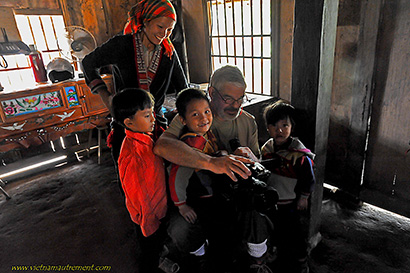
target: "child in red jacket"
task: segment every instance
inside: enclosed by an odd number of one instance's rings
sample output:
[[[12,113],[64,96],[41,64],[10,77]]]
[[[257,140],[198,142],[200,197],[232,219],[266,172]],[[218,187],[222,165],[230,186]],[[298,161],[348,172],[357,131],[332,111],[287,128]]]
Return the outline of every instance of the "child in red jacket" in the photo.
[[[114,119],[125,128],[126,137],[123,141],[118,162],[119,175],[122,187],[124,191],[126,206],[132,220],[136,225],[137,239],[140,245],[142,254],[141,261],[141,272],[154,272],[154,268],[158,267],[159,254],[162,248],[166,233],[161,221],[165,216],[167,211],[167,203],[165,169],[162,158],[153,153],[154,141],[151,134],[154,129],[155,120],[154,109],[154,100],[151,94],[141,89],[125,89],[113,97],[112,104]]]

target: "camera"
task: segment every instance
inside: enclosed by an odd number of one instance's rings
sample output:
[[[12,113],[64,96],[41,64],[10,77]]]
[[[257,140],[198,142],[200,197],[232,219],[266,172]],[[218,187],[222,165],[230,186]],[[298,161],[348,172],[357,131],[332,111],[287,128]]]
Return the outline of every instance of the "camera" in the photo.
[[[253,177],[259,180],[264,181],[266,182],[269,177],[271,173],[269,170],[264,167],[261,163],[256,162],[252,164],[244,164],[251,170],[252,174],[252,178]]]
[[[251,174],[246,180],[239,176],[237,182],[232,181],[230,178],[224,175],[213,175],[213,186],[214,196],[227,205],[235,208],[235,210],[246,211],[256,210],[261,213],[265,213],[273,209],[276,209],[276,204],[279,198],[277,191],[273,187],[269,186],[266,182],[269,177],[271,172],[265,168],[262,164],[256,162],[252,164],[244,164],[251,170]]]
[[[247,179],[239,178],[237,182],[231,182],[230,184],[233,189],[233,194],[237,204],[238,209],[245,210],[250,210],[254,209],[259,212],[264,213],[273,209],[274,209],[279,198],[277,191],[273,187],[269,186],[266,182],[269,177],[271,172],[265,168],[262,164],[256,162],[252,164],[245,164],[250,169],[252,174]]]

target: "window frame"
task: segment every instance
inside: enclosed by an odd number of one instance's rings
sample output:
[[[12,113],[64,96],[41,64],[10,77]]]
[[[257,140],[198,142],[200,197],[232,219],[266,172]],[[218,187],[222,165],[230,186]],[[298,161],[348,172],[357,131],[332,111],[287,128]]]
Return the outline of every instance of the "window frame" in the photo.
[[[50,48],[49,44],[47,40],[44,27],[43,22],[40,16],[61,16],[65,29],[66,23],[62,11],[54,9],[14,9],[14,14],[17,16],[21,15],[26,16],[38,16],[43,36],[46,49],[39,48],[43,56],[43,59],[45,65],[55,57],[71,58],[70,63],[73,58],[70,54],[62,54],[63,50],[58,41],[58,37],[62,37],[56,33],[56,29],[54,25],[55,21],[51,19],[52,27],[56,41],[56,48]],[[9,75],[0,78],[7,78],[9,82],[3,84],[7,86],[13,90],[18,89],[22,89],[23,87],[30,88],[35,85],[34,76],[31,72],[31,67],[28,55],[25,55],[25,61],[21,60],[21,54],[17,54],[13,55],[6,55],[5,58],[9,59],[8,62],[15,63],[15,66],[0,69],[0,73],[15,73],[15,75],[10,77]],[[34,44],[38,47],[31,23],[29,19],[28,24],[30,28],[32,43],[29,44]],[[13,85],[12,80],[21,77],[21,83]],[[44,57],[51,53],[46,60]],[[30,76],[29,80],[25,79]],[[27,71],[30,71],[28,74]],[[20,71],[22,72],[15,72]]]
[[[270,25],[271,31],[269,35],[263,34],[262,27],[262,15],[260,20],[261,28],[261,33],[255,36],[254,34],[253,24],[251,20],[251,35],[244,35],[244,31],[239,35],[235,35],[235,25],[233,35],[227,35],[226,27],[225,23],[225,35],[220,35],[218,32],[216,36],[212,32],[213,30],[211,14],[211,8],[212,2],[217,2],[223,4],[226,11],[226,4],[229,3],[240,2],[242,6],[246,0],[221,0],[217,1],[213,0],[206,0],[204,9],[206,10],[208,23],[209,39],[209,47],[210,65],[213,72],[216,68],[214,58],[226,58],[228,64],[237,65],[238,59],[243,59],[243,63],[246,59],[250,59],[252,63],[252,71],[251,82],[247,82],[248,88],[252,94],[260,94],[260,95],[277,97],[279,93],[279,66],[280,54],[279,50],[280,44],[280,0],[267,0],[265,1],[270,1],[271,12],[270,10]],[[226,39],[233,38],[234,40],[234,46],[235,48],[237,43],[234,38],[241,38],[243,42],[243,38],[250,38],[252,42],[251,56],[247,56],[243,51],[241,55],[237,55],[236,48],[234,50],[234,54],[230,55],[228,52],[228,43],[226,42],[226,55],[221,54],[221,49],[216,55],[213,51],[213,39],[218,39],[220,38]],[[255,92],[255,82],[254,61],[259,59],[261,60],[261,69],[262,77],[266,77],[263,73],[263,59],[269,59],[270,63],[270,92],[267,92],[262,89],[260,92]],[[262,40],[262,38],[268,36],[270,39],[270,45],[271,53],[269,58],[263,57],[263,44],[261,47],[261,56],[254,56],[253,39],[255,38]],[[261,3],[265,0],[249,0],[250,4],[257,1]],[[242,71],[247,79],[247,78],[246,71]],[[230,59],[234,59],[233,63],[228,60]],[[232,13],[236,12],[234,7],[232,12]],[[243,13],[242,7],[239,12]],[[218,45],[220,48],[221,44],[219,41]],[[262,13],[262,3],[260,6]],[[241,18],[243,19],[243,14],[241,14]],[[218,31],[219,33],[219,27],[217,27]]]

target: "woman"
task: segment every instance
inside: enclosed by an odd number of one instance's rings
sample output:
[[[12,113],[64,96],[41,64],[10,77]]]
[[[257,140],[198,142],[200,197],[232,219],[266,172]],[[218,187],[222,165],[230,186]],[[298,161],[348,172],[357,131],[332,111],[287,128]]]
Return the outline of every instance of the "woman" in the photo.
[[[127,88],[140,88],[152,93],[155,99],[155,112],[158,120],[162,120],[161,126],[166,127],[166,121],[161,110],[168,89],[172,86],[178,92],[188,86],[185,75],[176,52],[169,38],[176,23],[176,12],[169,0],[142,0],[130,10],[128,21],[124,29],[124,35],[115,36],[86,56],[82,62],[86,82],[93,93],[99,93],[107,107],[111,112],[111,100],[113,95],[108,90],[99,73],[99,69],[112,64],[115,87],[115,92]],[[113,121],[111,141],[113,158],[116,164],[124,135],[124,129],[117,123]]]

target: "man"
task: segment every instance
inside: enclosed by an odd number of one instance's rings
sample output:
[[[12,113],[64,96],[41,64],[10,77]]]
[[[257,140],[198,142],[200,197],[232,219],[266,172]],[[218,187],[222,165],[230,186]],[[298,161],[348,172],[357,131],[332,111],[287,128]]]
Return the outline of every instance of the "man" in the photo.
[[[218,157],[213,157],[197,151],[178,139],[181,134],[183,125],[179,118],[174,118],[170,126],[159,138],[154,148],[154,153],[175,164],[191,168],[210,171],[217,174],[226,174],[234,181],[238,180],[235,173],[245,179],[249,178],[250,170],[243,164],[258,161],[260,154],[257,131],[257,125],[254,117],[242,109],[242,104],[248,100],[245,94],[246,84],[243,74],[237,67],[228,65],[216,70],[212,75],[208,92],[211,99],[210,104],[214,118],[211,129],[217,140],[219,149],[228,151],[229,155]],[[212,223],[210,229],[218,244],[219,252],[219,258],[229,255],[235,242],[232,235],[237,229],[230,224],[236,222],[235,212],[226,207],[227,203],[208,201],[201,199],[202,219],[211,219],[206,223]],[[205,253],[206,245],[200,245],[207,237],[197,223],[188,223],[180,215],[171,213],[171,219],[168,231],[179,249],[199,257]],[[263,229],[254,230],[262,236],[267,234],[267,226],[265,217],[256,216],[254,224]],[[266,251],[266,240],[261,242],[258,237],[258,243],[252,244],[255,250],[256,257],[261,257]],[[247,227],[239,227],[245,231],[254,232]],[[197,272],[208,272],[202,269]],[[222,183],[227,181],[218,181]]]
[[[218,174],[226,173],[233,181],[237,181],[235,173],[246,179],[250,174],[250,170],[242,163],[249,163],[257,160],[260,154],[258,142],[257,129],[257,125],[254,117],[241,108],[242,104],[248,99],[245,94],[246,84],[242,72],[236,67],[228,65],[214,71],[211,78],[208,92],[211,99],[211,107],[214,117],[214,121],[211,128],[218,141],[218,147],[223,150],[227,150],[231,155],[220,157],[213,157],[196,151],[178,139],[183,126],[179,118],[175,118],[167,129],[158,140],[154,148],[154,152],[167,160],[176,164],[197,169],[208,170]],[[228,142],[236,139],[239,140],[238,148],[233,152]]]

